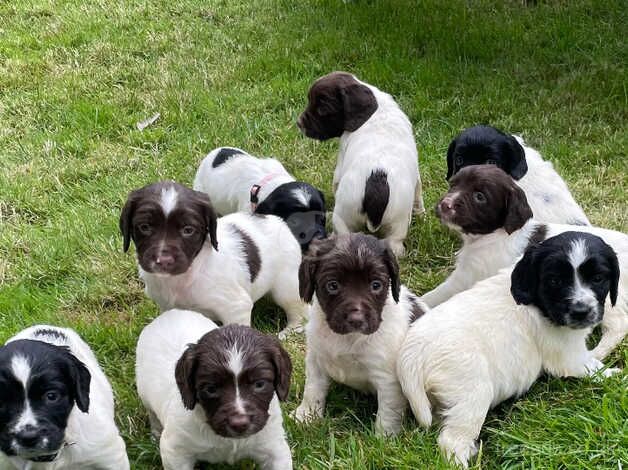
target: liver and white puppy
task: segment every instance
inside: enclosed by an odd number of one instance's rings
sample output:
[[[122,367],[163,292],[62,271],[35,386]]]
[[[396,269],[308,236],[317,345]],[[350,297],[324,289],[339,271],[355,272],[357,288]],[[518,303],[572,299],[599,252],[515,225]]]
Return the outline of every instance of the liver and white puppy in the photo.
[[[120,228],[124,238],[124,250],[128,251],[132,239],[136,245],[140,276],[145,283],[147,295],[157,303],[162,311],[172,308],[190,308],[224,324],[234,323],[250,325],[253,303],[269,292],[277,304],[286,311],[288,320],[287,331],[299,328],[306,316],[307,306],[300,299],[298,289],[298,273],[301,257],[300,247],[285,223],[278,217],[236,213],[217,219],[207,194],[193,190],[172,182],[159,182],[131,192],[121,214]]]
[[[322,416],[331,379],[362,391],[375,393],[379,402],[375,428],[378,433],[393,434],[398,433],[407,403],[401,392],[395,371],[398,350],[410,324],[427,309],[418,298],[400,284],[396,259],[387,244],[370,235],[347,234],[330,237],[326,240],[313,242],[309,254],[305,256],[299,274],[301,294],[305,300],[312,303],[309,322],[306,327],[307,348],[305,368],[306,378],[303,399],[294,416],[300,421]]]
[[[24,330],[9,340],[0,350],[0,467],[4,470],[12,469],[45,470],[83,470],[89,468],[122,470],[130,469],[125,446],[114,421],[114,401],[111,386],[88,345],[73,330],[46,325],[37,325]]]
[[[219,328],[210,320],[198,313],[180,310],[169,310],[151,322],[142,332],[138,340],[136,370],[138,394],[148,411],[153,433],[159,442],[163,466],[165,470],[192,470],[196,462],[203,461],[211,463],[227,462],[231,464],[245,458],[252,458],[266,470],[292,470],[291,452],[285,436],[279,400],[285,400],[288,394],[292,367],[289,356],[276,339],[245,326],[231,325]]]
[[[431,308],[445,301],[457,293],[472,287],[476,282],[496,274],[500,269],[513,265],[529,245],[541,242],[545,239],[566,231],[578,231],[592,233],[602,238],[620,257],[622,264],[621,288],[617,305],[607,311],[602,325],[603,337],[593,352],[598,359],[603,359],[628,334],[628,236],[620,232],[588,226],[575,226],[544,223],[532,218],[532,213],[524,193],[506,173],[492,165],[478,165],[462,169],[450,179],[450,189],[436,206],[436,213],[443,223],[460,234],[464,244],[456,257],[456,268],[444,282],[421,298]]]
[[[582,209],[574,199],[564,181],[555,170],[551,162],[545,161],[537,151],[525,145],[521,137],[506,134],[490,126],[475,126],[465,130],[451,142],[447,153],[448,179],[462,168],[473,165],[488,164],[496,165],[510,175],[524,191],[536,219],[540,221],[576,225],[591,225]]]
[[[312,238],[325,238],[325,203],[323,194],[308,183],[297,181],[290,175],[279,161],[273,158],[257,158],[238,148],[223,147],[212,150],[201,163],[194,180],[194,189],[208,194],[216,211],[222,215],[238,212],[275,215],[281,217],[287,223],[303,250],[307,249]]]
[[[477,452],[476,441],[489,409],[509,398],[523,395],[542,372],[559,377],[592,375],[605,366],[587,350],[586,340],[594,326],[602,320],[607,296],[611,305],[616,302],[618,290],[619,266],[613,250],[598,237],[587,233],[566,232],[537,245],[531,246],[513,270],[507,269],[463,292],[431,310],[412,325],[400,350],[397,370],[403,390],[419,423],[428,428],[432,422],[432,408],[437,407],[443,418],[438,444],[446,455],[466,467],[470,458]],[[617,370],[604,370],[603,375],[607,376]]]
[[[424,210],[416,144],[410,122],[391,96],[345,72],[334,72],[317,80],[312,86],[308,95],[308,106],[298,119],[298,126],[306,136],[320,140],[340,137],[340,150],[333,180],[335,203],[333,215],[333,225],[336,233],[357,232],[367,228],[369,232],[377,233],[388,240],[393,251],[398,256],[403,254],[405,241],[413,210],[420,215]]]

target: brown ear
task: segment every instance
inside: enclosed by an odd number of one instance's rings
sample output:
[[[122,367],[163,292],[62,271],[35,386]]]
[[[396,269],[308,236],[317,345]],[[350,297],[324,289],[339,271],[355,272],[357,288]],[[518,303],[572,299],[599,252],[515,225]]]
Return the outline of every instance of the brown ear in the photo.
[[[122,210],[119,222],[119,227],[123,237],[123,250],[125,253],[128,251],[132,237],[132,218],[135,212],[136,200],[136,191],[132,191],[129,195],[125,204]]]
[[[353,83],[340,89],[344,112],[344,129],[347,131],[354,131],[364,124],[377,109],[378,105],[375,97],[372,91],[365,85],[358,83]]]
[[[292,371],[292,364],[290,356],[277,339],[271,337],[273,344],[271,348],[271,355],[275,371],[275,381],[274,386],[278,397],[280,401],[285,401],[288,396],[290,386]]]
[[[384,261],[388,270],[389,275],[390,279],[390,285],[392,296],[396,303],[400,302],[399,301],[400,289],[399,266],[396,257],[386,242],[386,248],[384,254]]]
[[[197,365],[196,352],[196,345],[190,344],[177,363],[175,369],[175,379],[181,395],[184,407],[189,410],[193,410],[197,402],[195,378]]]
[[[503,227],[509,235],[516,230],[520,229],[526,222],[528,220],[533,217],[533,214],[523,190],[513,182],[507,197],[506,210],[506,214]]]
[[[315,280],[316,272],[318,267],[318,263],[315,256],[304,256],[300,265],[298,274],[299,286],[299,296],[307,303],[311,303],[316,287]]]
[[[215,250],[218,251],[218,244],[216,232],[217,230],[217,215],[212,205],[209,197],[206,193],[195,191],[198,198],[198,201],[201,205],[203,209],[203,213],[208,234],[210,238],[210,241]]]

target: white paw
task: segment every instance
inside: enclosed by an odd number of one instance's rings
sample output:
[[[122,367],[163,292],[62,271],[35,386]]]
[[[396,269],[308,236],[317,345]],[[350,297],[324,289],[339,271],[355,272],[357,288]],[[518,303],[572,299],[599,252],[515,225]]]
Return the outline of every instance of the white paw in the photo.
[[[391,249],[397,258],[403,257],[405,253],[405,248],[402,242],[389,242],[389,245]]]
[[[284,329],[278,333],[278,337],[280,340],[284,340],[288,338],[290,336],[294,334],[302,334],[304,331],[304,326],[299,324],[299,325],[292,326],[288,326]]]
[[[302,423],[306,423],[319,418],[322,417],[322,410],[314,408],[302,404],[297,407],[297,409],[289,416],[296,421]]]
[[[397,435],[401,429],[401,425],[396,423],[383,423],[377,420],[375,424],[375,433],[380,436],[389,437]]]
[[[621,372],[622,369],[618,368],[608,368],[602,372],[602,375],[605,377],[609,377],[616,374]]]
[[[469,460],[476,455],[478,451],[478,447],[475,441],[471,439],[464,438],[460,436],[456,436],[452,433],[445,430],[438,436],[438,443],[441,450],[448,460],[455,462],[458,465],[464,468],[468,468]]]

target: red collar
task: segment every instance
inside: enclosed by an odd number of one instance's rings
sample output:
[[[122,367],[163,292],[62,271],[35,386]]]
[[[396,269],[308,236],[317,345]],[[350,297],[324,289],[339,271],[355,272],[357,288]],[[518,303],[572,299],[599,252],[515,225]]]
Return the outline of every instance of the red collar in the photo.
[[[258,202],[259,202],[258,195],[262,187],[276,177],[282,175],[282,173],[272,173],[265,176],[259,183],[252,186],[250,190],[250,194],[251,212],[255,212]]]

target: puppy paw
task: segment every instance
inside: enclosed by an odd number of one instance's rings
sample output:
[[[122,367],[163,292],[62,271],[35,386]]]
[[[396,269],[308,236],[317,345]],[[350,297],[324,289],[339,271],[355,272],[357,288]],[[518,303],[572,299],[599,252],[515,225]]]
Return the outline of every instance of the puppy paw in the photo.
[[[294,334],[300,334],[304,333],[304,326],[302,325],[295,325],[293,326],[288,326],[284,329],[278,333],[278,338],[281,340],[285,340],[290,336]]]
[[[375,434],[380,436],[387,437],[391,437],[397,435],[401,429],[400,424],[392,423],[383,423],[378,420],[375,424]]]
[[[605,377],[610,377],[622,371],[622,369],[618,368],[608,368],[602,372],[602,375]]]
[[[476,455],[478,451],[478,447],[475,440],[458,435],[450,430],[444,429],[438,437],[438,443],[441,450],[447,459],[464,468],[468,468],[469,460]]]
[[[317,408],[310,407],[303,404],[300,404],[294,412],[289,415],[294,420],[301,423],[307,423],[314,420],[322,417],[322,411]]]
[[[403,257],[405,253],[405,248],[403,242],[395,241],[389,241],[389,244],[391,249],[397,258]]]

